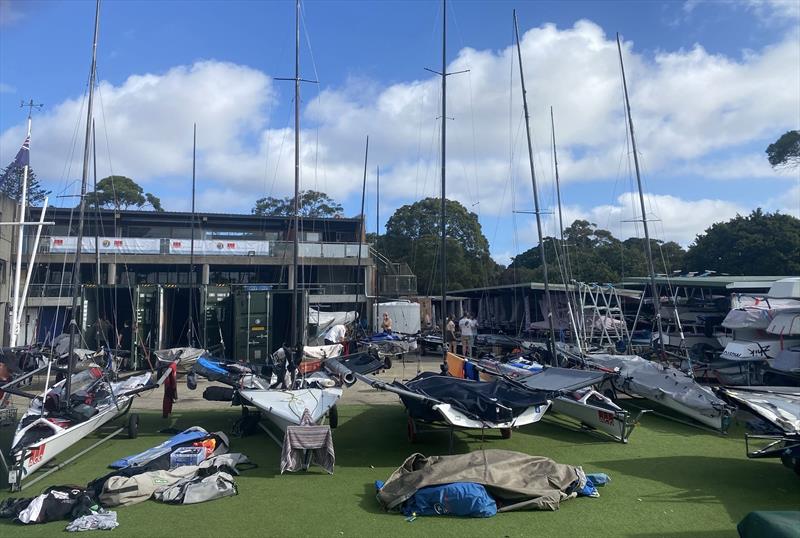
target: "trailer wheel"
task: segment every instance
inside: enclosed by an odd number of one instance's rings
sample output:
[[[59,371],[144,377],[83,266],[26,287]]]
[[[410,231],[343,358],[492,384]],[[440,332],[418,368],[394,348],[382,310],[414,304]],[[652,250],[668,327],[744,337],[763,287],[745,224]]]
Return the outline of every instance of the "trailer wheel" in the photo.
[[[793,470],[796,474],[800,475],[800,457],[794,455],[790,453],[786,453],[781,455],[781,460],[783,465]]]
[[[512,429],[510,428],[502,428],[500,429],[501,437],[504,439],[510,439],[512,435]]]
[[[328,413],[329,424],[331,429],[337,429],[339,420],[338,411],[338,407],[335,405],[331,407]]]
[[[410,443],[417,443],[417,429],[416,424],[413,418],[409,416],[407,420],[407,437]]]
[[[139,414],[130,414],[129,416],[127,428],[128,438],[131,439],[136,439],[138,436],[139,418]]]

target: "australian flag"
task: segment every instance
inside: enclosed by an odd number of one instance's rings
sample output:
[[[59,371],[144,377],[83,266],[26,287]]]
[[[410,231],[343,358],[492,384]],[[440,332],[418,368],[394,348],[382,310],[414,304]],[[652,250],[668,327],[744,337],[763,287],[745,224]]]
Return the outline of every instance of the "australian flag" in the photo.
[[[29,166],[30,160],[30,136],[28,136],[14,159],[5,170],[4,174],[0,175],[0,192],[15,198],[19,198],[21,179],[21,172],[25,166]]]
[[[22,146],[18,152],[14,160],[11,164],[11,167],[13,167],[21,169],[29,165],[30,161],[30,136],[27,136]]]

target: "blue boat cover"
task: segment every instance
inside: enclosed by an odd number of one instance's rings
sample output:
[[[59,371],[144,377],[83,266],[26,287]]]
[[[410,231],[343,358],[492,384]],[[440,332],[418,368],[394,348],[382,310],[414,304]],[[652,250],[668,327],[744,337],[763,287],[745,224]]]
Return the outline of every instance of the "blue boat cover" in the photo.
[[[176,435],[160,444],[145,451],[139,454],[122,458],[111,463],[109,467],[115,469],[120,469],[130,466],[143,465],[159,457],[172,451],[172,449],[178,445],[192,442],[207,437],[209,434],[204,428],[194,426]]]
[[[407,516],[422,516],[445,515],[477,517],[490,517],[497,514],[497,506],[495,500],[490,496],[483,485],[469,482],[457,482],[448,484],[420,488],[403,506],[403,514]]]

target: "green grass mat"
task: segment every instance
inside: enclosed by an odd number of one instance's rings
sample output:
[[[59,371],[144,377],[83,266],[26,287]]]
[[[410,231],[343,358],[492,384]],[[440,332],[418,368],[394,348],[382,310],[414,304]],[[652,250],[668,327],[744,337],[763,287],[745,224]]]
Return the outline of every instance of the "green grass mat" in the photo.
[[[423,433],[414,446],[406,440],[404,409],[400,406],[341,406],[339,428],[335,430],[336,472],[332,477],[319,470],[291,475],[278,475],[279,449],[265,434],[231,439],[231,450],[246,453],[259,467],[236,478],[240,495],[199,505],[173,506],[150,501],[117,510],[120,526],[108,535],[115,537],[184,536],[190,537],[331,536],[454,536],[513,537],[600,536],[708,538],[736,535],[735,524],[752,510],[797,510],[800,506],[800,478],[776,460],[747,460],[741,430],[724,437],[648,415],[626,445],[609,442],[544,421],[515,431],[511,439],[502,440],[497,432],[488,432],[484,440],[474,433],[458,432],[454,449],[458,453],[482,448],[502,448],[546,456],[563,463],[582,465],[587,472],[607,472],[613,479],[597,499],[583,498],[565,501],[558,512],[525,512],[502,514],[489,519],[419,518],[409,524],[401,515],[383,513],[375,500],[373,482],[385,479],[410,453],[446,454],[448,441],[447,433]],[[169,421],[152,414],[142,416],[139,439],[115,438],[22,493],[29,497],[54,484],[83,484],[107,472],[106,465],[117,458],[143,451],[169,436],[154,432],[171,424],[181,429],[196,424],[211,430],[228,431],[239,413],[234,407],[211,412],[178,412]],[[0,536],[49,537],[65,528],[67,521],[26,527],[0,520]],[[0,428],[0,441],[7,449],[11,430]],[[94,436],[73,449],[74,453],[98,439]]]

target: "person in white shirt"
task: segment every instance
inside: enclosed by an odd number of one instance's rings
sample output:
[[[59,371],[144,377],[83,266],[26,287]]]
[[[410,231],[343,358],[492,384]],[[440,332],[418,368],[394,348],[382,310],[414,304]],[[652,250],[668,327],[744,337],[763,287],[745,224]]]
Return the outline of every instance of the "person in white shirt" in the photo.
[[[324,341],[325,345],[331,345],[335,344],[344,343],[346,339],[347,329],[345,325],[341,324],[337,324],[329,328],[324,334]]]
[[[465,313],[459,321],[459,326],[461,334],[462,352],[463,356],[471,357],[472,353],[473,327],[468,313]]]

